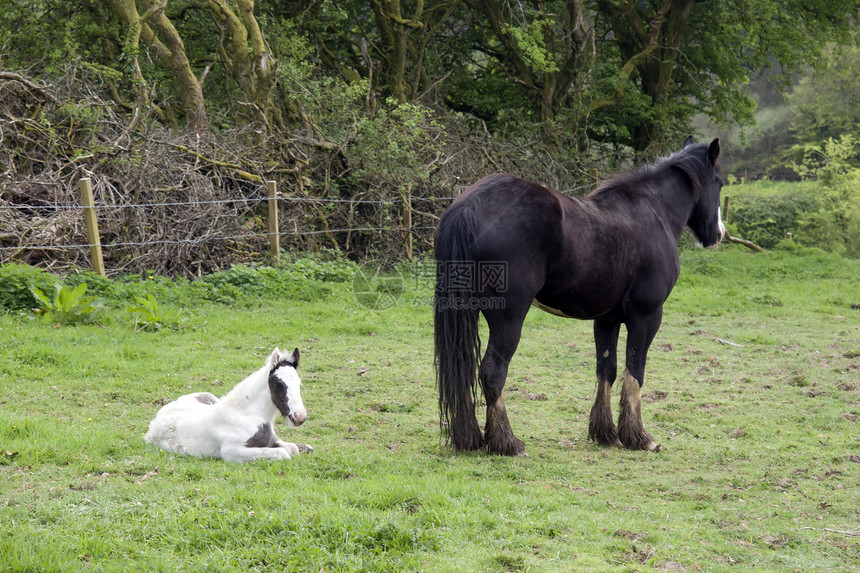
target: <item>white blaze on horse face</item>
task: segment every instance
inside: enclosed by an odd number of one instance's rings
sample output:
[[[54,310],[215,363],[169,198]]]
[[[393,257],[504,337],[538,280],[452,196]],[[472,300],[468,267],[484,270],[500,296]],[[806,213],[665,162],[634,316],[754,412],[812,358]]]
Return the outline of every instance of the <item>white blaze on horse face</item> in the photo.
[[[286,388],[287,405],[289,413],[286,417],[289,423],[294,426],[300,426],[307,418],[307,416],[300,393],[301,381],[294,367],[289,366],[285,366],[278,369],[274,374],[278,378],[285,384]]]
[[[727,231],[725,226],[721,214],[721,208],[718,207],[718,211],[717,215],[718,219],[720,235],[720,243],[726,235]]]
[[[718,236],[717,240],[714,244],[707,246],[704,245],[694,233],[695,245],[698,247],[702,247],[708,249],[713,249],[717,247],[721,242],[725,236],[727,231],[723,222],[721,214],[721,209],[719,206],[716,215],[717,220]]]
[[[717,247],[722,241],[726,234],[726,229],[722,219],[721,213],[721,209],[719,206],[717,212],[718,234],[718,238],[716,242],[712,245],[705,248],[712,249]]]

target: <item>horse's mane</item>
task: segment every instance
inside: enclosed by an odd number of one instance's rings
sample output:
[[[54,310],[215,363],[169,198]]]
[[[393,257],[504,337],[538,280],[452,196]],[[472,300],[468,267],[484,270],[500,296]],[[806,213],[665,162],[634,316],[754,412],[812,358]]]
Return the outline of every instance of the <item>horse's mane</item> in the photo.
[[[683,149],[653,163],[644,165],[632,173],[617,176],[606,181],[588,195],[593,196],[612,190],[635,186],[657,174],[673,168],[679,169],[688,177],[693,187],[694,192],[698,193],[707,179],[711,174],[713,169],[708,158],[708,144],[698,143],[689,145]]]

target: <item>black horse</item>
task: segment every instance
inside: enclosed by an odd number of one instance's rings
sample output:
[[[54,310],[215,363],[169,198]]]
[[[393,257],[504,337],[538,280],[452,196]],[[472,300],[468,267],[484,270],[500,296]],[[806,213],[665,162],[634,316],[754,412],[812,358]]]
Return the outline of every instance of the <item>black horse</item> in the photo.
[[[520,340],[523,321],[531,305],[558,316],[593,320],[597,362],[597,390],[589,421],[589,439],[606,445],[622,445],[630,449],[653,450],[657,447],[642,423],[640,397],[648,349],[662,321],[662,308],[680,273],[677,244],[685,226],[689,226],[698,242],[709,249],[718,245],[725,233],[719,209],[722,180],[718,168],[719,142],[696,144],[688,136],[681,151],[631,174],[610,180],[584,198],[572,198],[508,174],[496,174],[481,179],[459,197],[442,213],[435,236],[437,266],[434,319],[436,368],[442,428],[456,451],[485,449],[492,454],[517,455],[524,453],[524,443],[513,435],[502,398],[508,367]],[[611,389],[617,375],[616,350],[621,323],[625,323],[628,335],[618,426],[612,422]],[[489,327],[488,347],[479,366],[478,312],[484,315]],[[483,435],[476,417],[478,380],[487,404],[486,424]]]

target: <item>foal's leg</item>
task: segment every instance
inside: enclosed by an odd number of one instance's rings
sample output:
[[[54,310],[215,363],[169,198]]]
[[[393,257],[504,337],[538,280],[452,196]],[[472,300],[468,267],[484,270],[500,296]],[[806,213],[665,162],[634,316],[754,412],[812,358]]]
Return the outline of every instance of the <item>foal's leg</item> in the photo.
[[[286,448],[277,446],[271,447],[248,447],[243,444],[226,444],[221,447],[220,457],[226,461],[242,463],[259,459],[276,460],[287,460],[291,459],[290,451]],[[293,455],[298,453],[297,447]]]
[[[617,376],[617,345],[620,327],[620,323],[616,321],[594,320],[594,336],[596,347],[596,361],[597,385],[595,401],[590,414],[588,434],[589,439],[598,443],[606,445],[621,445],[618,436],[618,431],[613,421],[611,409],[611,388]]]
[[[487,413],[484,437],[485,447],[489,453],[512,456],[523,455],[525,448],[524,442],[514,436],[507,416],[503,394],[509,363],[517,347],[521,334],[522,324],[528,311],[531,299],[528,304],[519,308],[510,308],[482,311],[488,323],[490,333],[486,352],[480,364],[479,376],[487,406]]]
[[[314,451],[313,447],[308,444],[298,443],[294,443],[286,442],[281,439],[276,437],[276,446],[281,447],[287,449],[291,456],[300,454],[301,453],[310,453]]]
[[[622,376],[622,386],[618,430],[620,442],[629,449],[646,450],[654,451],[658,447],[653,440],[651,434],[644,429],[641,413],[641,387],[644,382],[644,372],[648,349],[661,323],[662,309],[646,317],[628,320],[627,325],[628,334],[626,360],[626,369]]]

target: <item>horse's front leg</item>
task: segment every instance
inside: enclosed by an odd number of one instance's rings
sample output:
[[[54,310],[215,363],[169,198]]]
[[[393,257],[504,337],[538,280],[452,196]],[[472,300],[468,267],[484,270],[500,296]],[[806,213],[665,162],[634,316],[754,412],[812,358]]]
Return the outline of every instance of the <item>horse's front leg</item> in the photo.
[[[250,447],[244,444],[224,444],[221,448],[219,457],[226,461],[242,463],[260,459],[275,460],[287,460],[291,459],[291,455],[290,450],[276,445],[271,447]],[[293,455],[299,454],[296,447],[293,451]]]
[[[313,447],[309,444],[285,442],[279,438],[275,438],[277,439],[276,446],[284,448],[288,450],[291,455],[297,455],[301,453],[310,453],[314,451]]]
[[[641,411],[641,388],[644,383],[644,373],[648,350],[660,325],[662,317],[662,308],[650,315],[627,320],[628,336],[626,358],[626,368],[622,376],[622,384],[618,430],[619,439],[624,446],[630,449],[655,451],[658,447],[650,433],[644,429]]]
[[[588,438],[593,441],[605,445],[621,445],[618,436],[618,431],[613,421],[611,407],[611,388],[617,377],[617,345],[620,327],[620,321],[594,320],[594,336],[596,348],[596,364],[597,384],[595,401],[590,414],[588,433]]]

